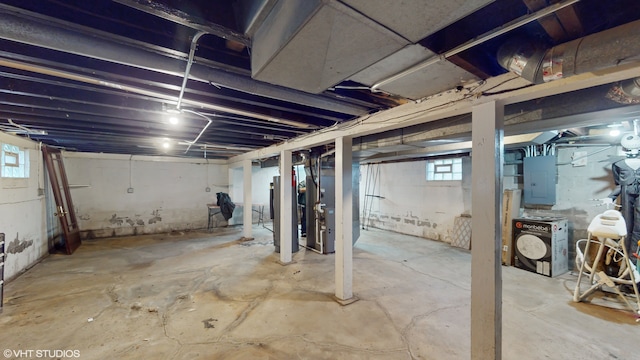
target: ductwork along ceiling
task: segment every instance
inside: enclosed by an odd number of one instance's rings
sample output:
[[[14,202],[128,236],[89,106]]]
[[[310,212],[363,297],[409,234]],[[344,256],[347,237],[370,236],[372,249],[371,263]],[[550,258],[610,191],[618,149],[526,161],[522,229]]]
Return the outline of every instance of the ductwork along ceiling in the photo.
[[[190,0],[105,0],[83,1],[61,0],[0,0],[0,129],[72,151],[224,158],[272,145],[377,112],[451,91],[471,91],[485,80],[512,72],[534,84],[640,61],[640,0],[400,0],[234,0],[226,1]],[[548,126],[577,121],[575,127],[600,126],[607,122],[640,118],[640,79],[630,79],[624,82],[508,106],[506,121],[513,133],[542,127],[527,125],[520,114],[532,114],[527,121],[547,121]],[[362,159],[388,151],[432,147],[435,141],[466,141],[469,136],[469,115],[403,130],[413,136],[397,138],[395,133],[382,133],[355,139],[356,155]],[[586,112],[615,117],[584,121]],[[171,115],[179,115],[179,124],[169,122]],[[160,146],[164,141],[172,145],[168,150]]]

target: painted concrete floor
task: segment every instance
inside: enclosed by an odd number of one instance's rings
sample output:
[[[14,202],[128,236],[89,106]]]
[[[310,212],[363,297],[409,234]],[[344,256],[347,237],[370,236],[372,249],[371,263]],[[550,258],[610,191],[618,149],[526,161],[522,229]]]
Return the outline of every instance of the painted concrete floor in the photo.
[[[254,227],[255,241],[239,241],[241,228],[219,229],[216,233],[194,232],[86,241],[73,256],[51,255],[6,286],[4,311],[0,316],[0,350],[10,358],[37,358],[36,350],[46,350],[59,358],[104,359],[470,359],[470,253],[442,243],[373,229],[364,230],[354,250],[354,293],[361,300],[344,307],[332,300],[334,289],[334,255],[321,255],[303,248],[293,256],[296,263],[286,266],[278,265],[270,233],[261,227]],[[510,267],[503,267],[503,359],[640,359],[640,329],[630,313],[590,304],[576,304],[571,301],[575,276],[568,274],[552,279]]]

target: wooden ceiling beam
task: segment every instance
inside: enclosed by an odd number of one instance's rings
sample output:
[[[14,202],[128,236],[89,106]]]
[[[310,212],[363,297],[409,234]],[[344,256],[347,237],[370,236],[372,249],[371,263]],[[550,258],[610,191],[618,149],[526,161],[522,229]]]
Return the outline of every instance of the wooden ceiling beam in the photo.
[[[557,12],[553,14],[549,15],[538,20],[539,23],[553,41],[557,43],[561,43],[569,40],[570,35],[567,32],[556,15],[556,14],[565,9],[562,9]],[[546,7],[549,5],[547,0],[523,0],[524,3],[530,11],[534,12]]]
[[[561,9],[555,13],[560,22],[562,26],[570,38],[572,40],[584,36],[584,28],[582,24],[574,6],[569,6]],[[551,4],[555,3],[560,2],[560,0],[550,0]]]

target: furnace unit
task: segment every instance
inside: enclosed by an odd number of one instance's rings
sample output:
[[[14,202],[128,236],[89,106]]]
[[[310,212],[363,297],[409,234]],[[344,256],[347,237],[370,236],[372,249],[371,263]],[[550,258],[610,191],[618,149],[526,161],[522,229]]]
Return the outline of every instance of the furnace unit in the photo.
[[[333,168],[321,168],[317,183],[311,176],[307,176],[306,181],[307,193],[306,191],[307,231],[306,246],[324,254],[335,252],[335,177]]]

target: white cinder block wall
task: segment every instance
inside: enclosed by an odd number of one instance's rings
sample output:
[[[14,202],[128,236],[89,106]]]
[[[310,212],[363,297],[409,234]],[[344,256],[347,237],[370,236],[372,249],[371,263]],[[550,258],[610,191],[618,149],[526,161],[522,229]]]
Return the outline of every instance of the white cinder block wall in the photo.
[[[558,172],[557,183],[557,201],[553,209],[557,214],[570,218],[575,228],[579,230],[585,230],[593,217],[606,209],[600,202],[593,200],[607,197],[615,189],[615,183],[613,178],[612,163],[625,157],[619,154],[621,150],[619,146],[585,147],[560,147],[557,152],[557,168]],[[572,163],[574,157],[581,156],[580,152],[588,155],[580,160],[577,167]]]
[[[426,182],[426,161],[411,161],[395,163],[371,164],[362,165],[360,171],[360,211],[364,226],[370,226],[402,233],[451,243],[452,237],[453,225],[455,217],[465,213],[470,213],[470,184],[466,179],[462,181],[454,181]],[[470,161],[467,156],[463,161],[463,173],[470,173]]]
[[[611,166],[613,162],[624,158],[624,155],[620,156],[620,146],[582,146],[560,147],[556,150],[557,157],[556,204],[551,207],[525,208],[524,215],[541,216],[551,215],[564,217],[569,220],[569,263],[571,268],[575,257],[575,241],[587,237],[587,228],[593,217],[607,209],[598,201],[594,200],[607,197],[615,187]],[[573,164],[573,158],[580,160]],[[584,158],[582,154],[587,154]]]
[[[0,178],[0,233],[5,233],[5,279],[10,279],[29,267],[48,253],[45,196],[39,194],[38,189],[43,188],[44,180],[42,156],[37,143],[32,141],[0,132],[0,143],[7,143],[29,151],[30,165],[30,177],[26,179]]]
[[[207,204],[216,202],[216,192],[228,192],[228,167],[224,161],[197,159],[185,159],[165,157],[130,156],[64,152],[63,155],[76,213],[83,236],[89,238],[166,232],[177,230],[201,229],[207,227]],[[134,192],[127,192],[130,187]],[[205,191],[208,186],[211,192]]]
[[[463,214],[471,214],[471,173],[470,158],[466,156],[463,160],[463,181],[427,182],[425,178],[425,161],[362,165],[360,184],[361,217],[365,218],[365,225],[446,242],[451,242],[454,218]],[[561,146],[556,149],[557,159],[556,204],[552,206],[529,206],[522,209],[522,216],[560,216],[569,219],[570,246],[568,255],[571,264],[575,255],[575,241],[586,237],[588,224],[594,216],[606,209],[594,200],[608,196],[615,186],[611,170],[612,163],[623,158],[618,146]],[[523,188],[522,167],[521,162],[512,152],[505,154],[505,161],[503,185],[505,189]],[[365,194],[380,196],[381,198],[369,196],[365,207]],[[583,156],[580,162],[573,164],[573,159]]]

